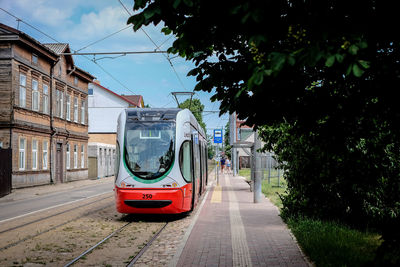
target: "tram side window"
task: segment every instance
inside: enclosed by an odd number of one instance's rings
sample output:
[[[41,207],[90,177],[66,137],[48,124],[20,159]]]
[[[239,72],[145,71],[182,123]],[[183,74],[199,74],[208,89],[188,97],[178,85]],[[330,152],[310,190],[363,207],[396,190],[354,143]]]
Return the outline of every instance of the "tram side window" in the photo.
[[[116,157],[114,163],[114,174],[116,178],[118,176],[120,161],[120,150],[119,143],[117,140],[116,147],[116,155],[115,155]]]
[[[200,161],[200,154],[199,145],[195,145],[194,148],[194,161],[195,175],[196,179],[200,179]]]
[[[181,172],[185,180],[189,182],[192,181],[191,162],[191,142],[189,141],[187,141],[182,144],[180,153],[179,160],[180,164]]]

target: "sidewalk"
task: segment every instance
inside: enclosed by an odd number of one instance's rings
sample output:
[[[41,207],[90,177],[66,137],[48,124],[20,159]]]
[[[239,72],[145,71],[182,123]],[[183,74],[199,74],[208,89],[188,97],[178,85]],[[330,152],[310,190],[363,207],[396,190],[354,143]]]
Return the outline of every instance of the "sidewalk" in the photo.
[[[36,186],[17,189],[13,189],[11,193],[5,196],[0,198],[0,203],[20,200],[29,199],[55,192],[59,192],[68,190],[76,188],[80,188],[91,185],[96,184],[108,183],[114,180],[114,176],[98,179],[89,179],[74,181],[63,183]]]
[[[280,218],[278,209],[265,198],[262,203],[253,203],[253,195],[243,177],[234,177],[228,174],[221,174],[220,179],[220,186],[214,186],[210,191],[195,223],[181,253],[174,256],[172,265],[183,266],[312,266],[306,260],[287,227]]]

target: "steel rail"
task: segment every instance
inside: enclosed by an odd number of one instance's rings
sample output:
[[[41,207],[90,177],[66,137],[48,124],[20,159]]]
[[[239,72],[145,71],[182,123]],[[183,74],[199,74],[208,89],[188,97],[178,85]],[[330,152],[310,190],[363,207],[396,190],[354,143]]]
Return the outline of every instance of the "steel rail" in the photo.
[[[64,267],[68,267],[70,266],[86,255],[106,241],[132,223],[133,222],[128,222],[120,228],[113,232],[102,240],[96,244],[85,251],[77,257],[75,258],[71,261],[65,265],[64,266]]]
[[[1,234],[10,231],[18,229],[34,223],[38,222],[66,213],[80,208],[83,207],[97,203],[102,200],[109,199],[107,198],[111,198],[114,196],[107,196],[109,197],[101,198],[99,201],[98,199],[94,201],[77,206],[51,215],[34,220],[26,223],[9,228],[5,230],[1,230],[0,233]],[[82,201],[84,200],[86,199],[82,199]]]
[[[12,243],[0,248],[0,251],[13,247],[23,242],[41,235],[57,228],[65,225],[71,222],[83,217],[104,209],[109,207],[114,206],[114,204],[111,204],[103,206],[101,208],[85,213],[81,216],[74,218],[65,222],[52,227],[47,229],[44,231],[43,231],[31,236],[28,236],[16,242]]]
[[[129,267],[133,266],[142,255],[148,249],[152,243],[159,235],[165,228],[168,224],[168,222],[166,222],[164,226],[159,230],[158,231],[146,244],[138,253],[126,266]]]

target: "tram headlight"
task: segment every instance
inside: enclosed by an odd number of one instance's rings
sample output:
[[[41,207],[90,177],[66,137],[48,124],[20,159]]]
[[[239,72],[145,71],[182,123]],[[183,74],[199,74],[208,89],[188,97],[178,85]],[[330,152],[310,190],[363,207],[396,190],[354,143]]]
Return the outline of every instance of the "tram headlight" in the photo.
[[[135,186],[132,184],[130,184],[123,181],[122,183],[121,181],[120,187],[123,188],[132,188]]]
[[[179,185],[175,182],[170,182],[172,183],[164,184],[163,187],[166,188],[177,188],[178,186]]]

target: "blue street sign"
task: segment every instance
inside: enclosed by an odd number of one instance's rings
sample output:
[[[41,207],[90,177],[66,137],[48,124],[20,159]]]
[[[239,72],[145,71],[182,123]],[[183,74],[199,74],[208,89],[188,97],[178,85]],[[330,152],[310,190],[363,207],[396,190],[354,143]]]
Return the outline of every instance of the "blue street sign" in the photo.
[[[214,129],[214,143],[222,143],[222,129]]]

